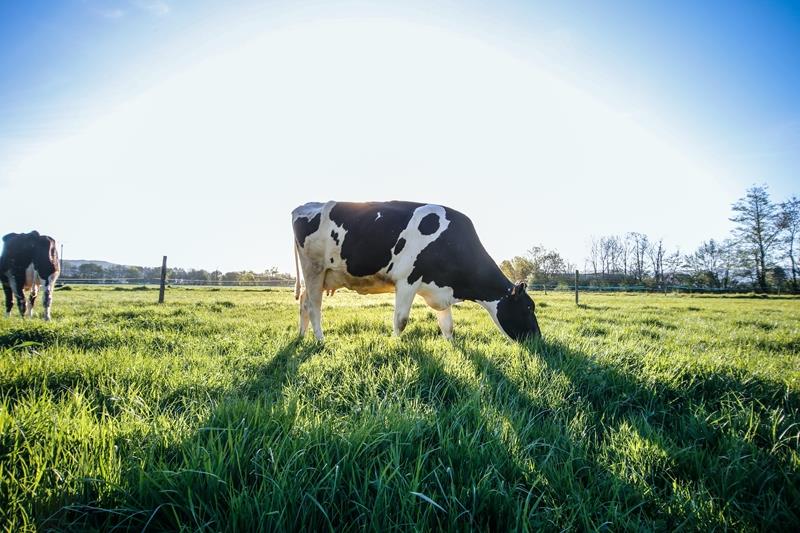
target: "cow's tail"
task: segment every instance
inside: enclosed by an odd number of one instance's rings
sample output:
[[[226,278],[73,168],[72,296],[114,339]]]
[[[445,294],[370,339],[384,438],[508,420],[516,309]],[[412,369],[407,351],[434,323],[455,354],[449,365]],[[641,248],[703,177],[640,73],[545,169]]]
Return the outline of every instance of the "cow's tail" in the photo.
[[[296,240],[293,239],[296,272],[295,295],[295,300],[299,299],[301,291],[301,287],[300,274],[297,244]]]

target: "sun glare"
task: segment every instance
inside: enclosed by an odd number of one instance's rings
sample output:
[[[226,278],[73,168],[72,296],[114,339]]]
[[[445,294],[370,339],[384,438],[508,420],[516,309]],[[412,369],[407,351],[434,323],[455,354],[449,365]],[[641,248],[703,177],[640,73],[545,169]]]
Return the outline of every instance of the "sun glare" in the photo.
[[[133,245],[144,231],[153,237],[147,243],[158,254],[169,252],[176,263],[207,268],[259,268],[274,263],[287,271],[292,264],[286,237],[249,249],[253,234],[288,234],[288,212],[298,204],[313,200],[410,199],[448,204],[471,215],[488,250],[500,259],[543,241],[579,261],[589,233],[634,230],[629,220],[666,235],[683,230],[670,216],[676,205],[686,210],[715,189],[714,177],[636,118],[555,75],[548,65],[464,33],[415,22],[376,18],[345,18],[302,22],[277,28],[195,59],[109,111],[93,118],[69,137],[56,139],[16,164],[12,187],[24,188],[29,179],[71,183],[65,197],[86,222],[104,221],[94,226],[98,236],[127,244],[103,248],[112,260],[137,262],[143,253]],[[157,197],[163,198],[174,233],[161,233],[158,217],[141,219],[140,213],[158,204]],[[659,188],[661,201],[656,205],[626,200],[643,188]],[[220,251],[220,265],[208,264],[208,246]],[[97,201],[110,194],[124,196],[124,202]],[[697,196],[697,202],[680,192],[689,184]],[[77,255],[94,253],[88,249],[71,251]],[[65,235],[61,239],[78,241],[77,236]],[[63,195],[45,201],[66,201]]]

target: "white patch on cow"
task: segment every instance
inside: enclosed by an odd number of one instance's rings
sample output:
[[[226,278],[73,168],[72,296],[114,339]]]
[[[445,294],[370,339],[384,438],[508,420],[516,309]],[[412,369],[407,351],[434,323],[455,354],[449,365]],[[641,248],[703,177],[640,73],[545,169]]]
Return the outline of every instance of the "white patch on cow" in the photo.
[[[502,326],[499,321],[497,315],[497,310],[498,304],[500,300],[491,301],[487,301],[475,300],[478,304],[485,308],[492,318],[494,322],[503,334],[510,339],[512,338],[507,334]]]
[[[328,271],[341,271],[346,272],[346,260],[341,257],[341,248],[345,238],[348,233],[344,226],[335,224],[329,217],[330,209],[327,209],[323,215],[323,219],[320,223],[325,225],[324,231],[320,233],[324,237],[330,237],[332,232],[336,234],[338,243],[332,238],[326,238],[325,240],[323,253],[326,258],[325,266]],[[341,287],[343,285],[328,287],[326,282],[326,288],[333,290]]]
[[[301,217],[310,220],[324,209],[325,204],[318,202],[310,202],[296,208],[292,212],[292,218],[293,222]]]
[[[461,301],[455,298],[451,287],[440,287],[433,282],[429,283],[421,283],[416,291],[426,302],[430,307],[438,311],[442,311],[448,308],[452,305]]]
[[[398,255],[393,255],[393,268],[389,275],[396,280],[408,278],[413,270],[414,264],[420,252],[439,237],[449,226],[450,222],[446,217],[444,206],[427,204],[416,209],[407,226],[399,235],[398,239],[405,239],[406,244]],[[418,228],[421,219],[434,212],[439,218],[439,227],[435,233],[428,235],[421,234]]]
[[[380,216],[382,216],[380,212],[378,212],[376,217],[375,220],[376,221],[382,217]]]

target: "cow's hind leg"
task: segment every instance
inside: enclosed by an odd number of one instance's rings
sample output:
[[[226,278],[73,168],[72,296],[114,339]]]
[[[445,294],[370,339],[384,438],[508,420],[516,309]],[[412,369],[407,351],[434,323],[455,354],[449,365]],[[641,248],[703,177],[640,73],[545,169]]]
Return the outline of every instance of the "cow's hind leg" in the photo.
[[[11,288],[7,281],[4,279],[2,283],[5,300],[5,315],[7,319],[10,315],[11,310],[13,307],[13,293]]]
[[[452,340],[453,336],[453,327],[452,308],[448,307],[443,310],[437,311],[437,315],[439,326],[444,337],[449,340]]]
[[[409,318],[411,309],[416,292],[414,288],[404,283],[398,283],[396,286],[395,301],[394,324],[393,332],[395,336],[399,336],[407,325]]]
[[[44,293],[44,305],[45,311],[44,320],[49,321],[51,317],[52,293],[55,287],[55,283],[57,278],[57,274],[53,274],[47,278],[45,282]]]
[[[24,318],[26,313],[26,302],[24,293],[25,277],[24,271],[21,275],[13,274],[10,277],[10,283],[11,289],[17,302],[17,306],[21,316]]]
[[[315,275],[305,276],[306,282],[305,296],[308,315],[315,337],[318,341],[322,341],[324,337],[321,325],[321,310],[323,293],[324,271]]]
[[[299,334],[301,337],[305,335],[309,322],[309,314],[307,306],[307,301],[306,292],[304,288],[299,297],[300,306],[299,329]]]

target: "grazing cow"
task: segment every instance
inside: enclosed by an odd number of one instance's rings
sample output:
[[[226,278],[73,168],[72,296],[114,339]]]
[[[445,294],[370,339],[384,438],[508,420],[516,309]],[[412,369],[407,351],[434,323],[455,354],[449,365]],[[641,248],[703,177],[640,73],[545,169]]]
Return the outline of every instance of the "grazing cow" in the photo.
[[[0,276],[5,297],[6,318],[8,317],[13,306],[12,294],[16,299],[21,316],[31,317],[41,281],[45,281],[44,294],[45,321],[51,319],[52,292],[60,270],[59,260],[55,240],[48,236],[40,235],[36,230],[26,234],[9,233],[3,237],[4,246],[0,261]],[[26,306],[24,290],[30,290],[28,302]]]
[[[475,301],[487,310],[498,327],[511,338],[517,340],[540,335],[533,302],[522,283],[516,285],[507,279],[483,247],[469,218],[458,211],[439,205],[399,201],[356,203],[330,201],[326,203],[307,203],[292,211],[296,264],[298,260],[305,280],[305,290],[301,292],[298,266],[295,298],[300,300],[300,335],[304,334],[310,321],[316,338],[322,341],[321,304],[323,292],[345,287],[362,294],[395,292],[394,334],[399,335],[406,326],[415,295],[419,294],[438,314],[438,322],[443,335],[450,340],[453,333],[451,305],[464,300]]]

